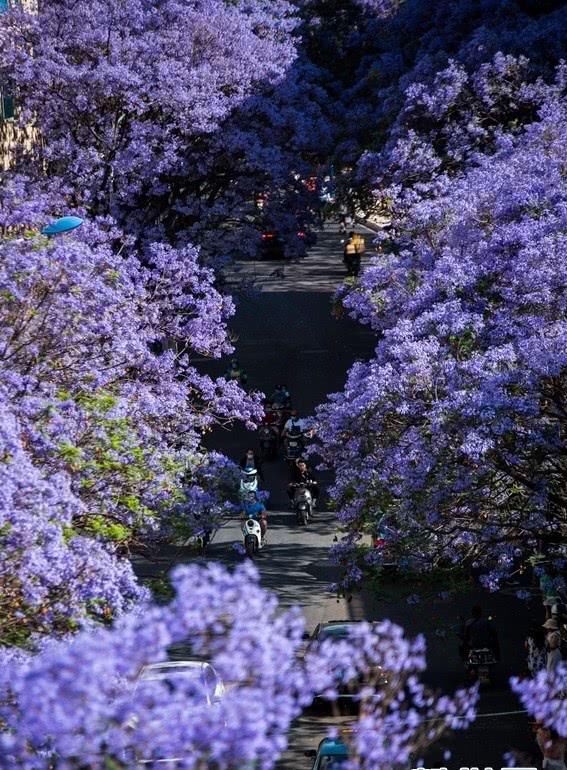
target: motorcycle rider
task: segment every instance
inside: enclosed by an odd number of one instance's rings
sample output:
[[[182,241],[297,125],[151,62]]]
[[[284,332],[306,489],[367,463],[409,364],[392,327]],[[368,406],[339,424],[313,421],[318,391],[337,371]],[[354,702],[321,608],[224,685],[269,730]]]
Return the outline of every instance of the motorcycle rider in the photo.
[[[285,438],[290,435],[294,435],[296,436],[300,434],[304,437],[312,438],[315,432],[313,425],[309,419],[303,418],[299,418],[297,410],[291,410],[289,419],[285,423],[282,434],[282,438]]]
[[[264,474],[262,470],[262,461],[253,449],[247,449],[243,456],[240,459],[240,466],[243,470],[246,468],[255,468],[258,473],[258,476],[261,481],[264,481]]]
[[[295,491],[299,486],[304,486],[310,491],[314,507],[317,503],[319,492],[319,488],[318,483],[312,471],[309,467],[304,458],[298,458],[292,469],[292,480],[288,485],[287,493],[291,502],[293,502]]]
[[[268,528],[268,519],[266,507],[258,498],[256,493],[250,493],[243,502],[240,517],[241,521],[243,521],[247,518],[253,518],[258,520],[260,525],[262,539],[264,539]]]
[[[231,358],[230,364],[225,373],[225,379],[229,380],[234,380],[238,381],[242,385],[246,385],[248,379],[248,375],[242,368],[238,359],[236,358]]]
[[[242,469],[241,473],[239,489],[239,495],[242,500],[246,500],[248,493],[255,493],[258,487],[258,469],[252,466],[246,466]]]
[[[273,404],[271,400],[267,399],[264,403],[264,415],[261,422],[262,425],[267,425],[271,428],[278,429],[279,417],[277,413],[274,410]]]
[[[282,439],[284,439],[291,434],[296,436],[304,432],[305,425],[305,421],[299,418],[297,410],[293,409],[290,414],[289,418],[286,422],[283,429],[282,435]]]
[[[487,648],[493,653],[495,660],[500,660],[500,650],[498,637],[496,629],[489,620],[483,617],[482,609],[479,605],[475,605],[472,609],[472,617],[467,620],[463,625],[459,635],[462,640],[462,644],[460,648],[461,656],[465,663],[468,659],[469,654],[471,650]]]
[[[289,408],[291,404],[291,397],[289,391],[285,385],[278,385],[271,396],[270,400],[274,408],[278,409],[279,408]]]

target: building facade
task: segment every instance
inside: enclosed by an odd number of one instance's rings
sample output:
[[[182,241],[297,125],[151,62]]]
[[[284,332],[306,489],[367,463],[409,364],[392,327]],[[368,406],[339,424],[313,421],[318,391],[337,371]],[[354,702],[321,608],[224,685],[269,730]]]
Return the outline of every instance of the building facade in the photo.
[[[17,113],[17,103],[12,94],[4,93],[0,88],[0,171],[8,169],[13,161],[15,148],[19,146],[30,146],[34,136],[34,132],[32,126],[20,127],[16,123]],[[29,12],[37,12],[37,0],[0,0],[0,14],[6,12],[17,2]]]

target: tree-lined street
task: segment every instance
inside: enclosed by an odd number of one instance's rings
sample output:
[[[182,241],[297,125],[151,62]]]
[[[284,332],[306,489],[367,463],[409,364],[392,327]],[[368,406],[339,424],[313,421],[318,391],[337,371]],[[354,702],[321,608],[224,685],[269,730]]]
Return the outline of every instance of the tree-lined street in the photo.
[[[390,770],[522,767],[567,770],[567,174],[567,13],[559,0],[0,0],[0,769],[4,770],[303,770]],[[286,465],[282,449],[290,435],[289,453],[305,453]],[[337,716],[347,697],[359,713]]]
[[[256,558],[263,586],[275,592],[283,607],[300,606],[310,634],[319,623],[331,620],[380,620],[386,617],[398,622],[410,635],[425,634],[428,647],[427,682],[447,693],[461,686],[465,679],[455,631],[461,615],[467,617],[474,602],[480,601],[497,620],[503,653],[495,686],[483,693],[478,711],[485,715],[473,726],[434,749],[428,757],[428,766],[495,767],[510,748],[532,751],[527,715],[507,686],[507,678],[524,669],[523,631],[532,613],[515,596],[515,587],[492,598],[471,586],[445,600],[434,594],[415,604],[407,603],[413,588],[406,581],[386,580],[373,591],[355,592],[350,601],[329,589],[340,574],[329,553],[335,538],[341,536],[334,513],[327,510],[325,490],[333,480],[329,472],[321,471],[322,503],[305,529],[298,526],[285,491],[290,475],[281,453],[277,460],[264,463],[265,481],[259,485],[270,493],[268,546]],[[235,272],[255,275],[255,290],[237,296],[237,311],[231,325],[239,358],[248,375],[250,387],[270,393],[277,383],[286,383],[302,416],[309,415],[332,392],[340,390],[351,359],[369,357],[374,339],[364,328],[331,314],[331,299],[345,271],[341,261],[341,236],[335,223],[330,223],[318,235],[318,243],[298,265],[278,262],[235,265]],[[311,760],[303,755],[323,738],[330,726],[352,723],[353,715],[334,716],[329,708],[310,711],[298,720],[290,735],[290,746],[278,766],[286,770],[311,768]],[[221,527],[205,557],[233,566],[244,559],[234,546],[242,543],[239,517],[234,515]],[[223,452],[237,462],[247,447],[257,447],[256,433],[239,428],[215,431],[206,444]],[[138,572],[145,576],[195,558],[187,549],[165,549],[162,560],[138,562]],[[210,375],[222,373],[221,363],[203,366]],[[360,227],[370,246],[373,231]],[[284,270],[284,277],[274,281],[272,273]],[[453,753],[447,760],[442,756],[447,749]],[[185,655],[182,647],[175,655]]]

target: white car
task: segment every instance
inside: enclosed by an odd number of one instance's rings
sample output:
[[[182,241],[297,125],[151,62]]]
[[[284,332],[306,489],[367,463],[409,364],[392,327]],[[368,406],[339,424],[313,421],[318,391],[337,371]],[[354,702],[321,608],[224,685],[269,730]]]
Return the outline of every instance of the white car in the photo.
[[[225,694],[225,687],[223,682],[212,665],[206,662],[194,660],[184,660],[180,661],[169,661],[151,664],[144,666],[139,674],[138,687],[145,681],[162,681],[174,687],[178,684],[182,686],[193,682],[197,685],[207,704],[211,706],[219,702]]]
[[[141,669],[136,685],[136,693],[143,689],[145,683],[161,682],[170,687],[172,692],[178,688],[190,696],[192,705],[200,705],[213,708],[218,705],[225,694],[226,690],[224,683],[212,665],[206,662],[194,660],[181,660],[179,661],[169,661],[146,665]],[[162,765],[166,767],[176,767],[183,759],[179,757],[155,757],[150,759],[138,755],[133,765],[139,768],[144,768],[148,765]],[[133,721],[132,728],[137,725]]]

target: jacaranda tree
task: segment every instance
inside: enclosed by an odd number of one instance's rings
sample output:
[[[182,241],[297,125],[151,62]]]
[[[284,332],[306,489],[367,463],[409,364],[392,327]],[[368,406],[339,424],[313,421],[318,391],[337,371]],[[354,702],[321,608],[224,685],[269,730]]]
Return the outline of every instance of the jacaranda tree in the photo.
[[[245,766],[272,769],[285,747],[291,722],[319,693],[335,699],[338,672],[366,681],[364,715],[352,735],[353,767],[368,770],[377,766],[390,770],[407,766],[411,753],[420,751],[447,729],[466,726],[474,716],[476,689],[457,691],[453,697],[434,695],[419,679],[425,665],[424,639],[406,640],[400,628],[385,621],[377,625],[361,624],[351,640],[322,642],[301,656],[303,619],[299,610],[280,611],[276,599],[259,586],[258,574],[252,566],[243,566],[231,573],[213,564],[206,567],[177,567],[172,579],[177,596],[168,607],[144,606],[116,622],[114,628],[80,633],[71,642],[50,643],[38,655],[28,657],[3,654],[0,678],[0,718],[7,729],[0,737],[1,767],[40,770],[50,768],[132,768],[140,759],[152,766],[168,758],[173,766],[206,770],[230,770]],[[164,659],[169,645],[180,642],[195,655],[208,658],[226,683],[226,693],[217,704],[209,704],[199,678],[170,676],[169,681],[138,679],[143,666]]]
[[[79,2],[64,0],[40,4],[38,15],[15,10],[0,17],[3,54],[0,78],[17,101],[21,123],[32,120],[38,131],[38,140],[22,166],[29,175],[47,178],[68,189],[71,204],[87,207],[92,214],[110,215],[131,234],[148,241],[165,238],[176,244],[199,243],[211,258],[250,248],[246,228],[261,218],[255,204],[258,194],[293,195],[296,176],[308,176],[315,149],[320,156],[329,145],[328,129],[315,99],[307,100],[304,79],[289,72],[296,57],[294,8],[284,0],[156,2],[151,0]],[[301,197],[291,208],[306,207]]]
[[[378,337],[375,357],[352,368],[345,390],[320,411],[326,456],[338,473],[334,493],[352,544],[362,532],[379,530],[381,520],[392,528],[396,546],[422,566],[483,563],[486,583],[492,587],[522,559],[541,549],[552,555],[567,535],[565,484],[565,317],[566,313],[564,216],[567,193],[564,172],[566,100],[559,98],[547,102],[538,119],[517,138],[501,136],[495,154],[477,158],[475,166],[452,181],[447,178],[438,196],[415,203],[400,223],[395,253],[387,245],[343,302],[353,315],[376,330]]]
[[[59,613],[66,601],[70,618],[76,623],[78,614],[98,609],[98,615],[118,610],[135,590],[118,591],[112,602],[106,601],[107,590],[96,594],[96,580],[111,584],[113,571],[131,574],[125,565],[108,570],[108,558],[96,556],[105,541],[122,550],[162,530],[170,512],[184,501],[187,494],[207,493],[209,507],[222,510],[227,494],[205,476],[204,468],[222,467],[221,458],[207,460],[200,445],[201,435],[213,425],[235,419],[249,421],[260,415],[258,401],[245,395],[235,383],[201,375],[191,362],[194,354],[217,357],[230,351],[225,324],[233,310],[231,301],[216,291],[212,272],[198,264],[198,251],[155,244],[138,256],[125,242],[123,254],[117,246],[123,235],[111,225],[87,223],[74,235],[50,240],[33,231],[0,241],[0,316],[1,320],[0,393],[7,416],[4,474],[28,469],[34,480],[30,496],[7,493],[3,515],[3,545],[12,549],[6,565],[11,633],[18,624],[25,640],[26,631],[45,626],[54,602]],[[88,557],[89,546],[85,538],[94,539],[87,575],[76,567],[77,582],[67,581],[48,557],[75,547]],[[51,530],[49,541],[32,525],[36,512]],[[57,578],[53,592],[44,579],[44,561]],[[32,526],[34,559],[21,544]],[[173,339],[177,347],[161,352],[161,341]],[[70,598],[83,579],[86,591]],[[68,598],[60,602],[60,580]],[[27,220],[31,217],[28,207],[22,206]]]

